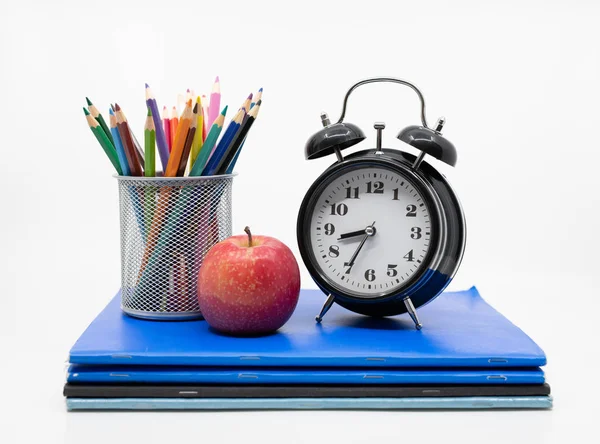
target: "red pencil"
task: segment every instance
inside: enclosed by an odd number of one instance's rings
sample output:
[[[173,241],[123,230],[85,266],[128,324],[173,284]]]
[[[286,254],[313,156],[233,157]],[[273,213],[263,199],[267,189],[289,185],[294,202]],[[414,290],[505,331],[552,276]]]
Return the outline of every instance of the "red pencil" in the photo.
[[[168,115],[168,111],[166,106],[163,107],[162,115],[162,119],[165,136],[167,143],[169,154],[171,151],[171,139],[170,128],[171,130],[170,123],[170,119]]]

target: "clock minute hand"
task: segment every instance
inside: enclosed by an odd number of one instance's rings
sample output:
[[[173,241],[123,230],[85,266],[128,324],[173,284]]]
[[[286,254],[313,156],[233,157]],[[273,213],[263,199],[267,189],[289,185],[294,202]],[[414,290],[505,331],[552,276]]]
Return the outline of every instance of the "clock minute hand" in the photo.
[[[352,267],[356,259],[367,239],[375,234],[376,232],[374,228],[375,222],[374,222],[364,230],[366,234],[365,235],[361,241],[357,249],[352,256],[349,262],[348,261],[348,266]]]

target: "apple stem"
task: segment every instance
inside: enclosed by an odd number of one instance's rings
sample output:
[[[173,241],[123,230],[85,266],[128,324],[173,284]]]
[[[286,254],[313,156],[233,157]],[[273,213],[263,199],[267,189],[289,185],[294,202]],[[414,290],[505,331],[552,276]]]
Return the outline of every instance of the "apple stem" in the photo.
[[[247,225],[244,230],[247,233],[248,237],[248,247],[252,247],[252,235],[249,227]]]

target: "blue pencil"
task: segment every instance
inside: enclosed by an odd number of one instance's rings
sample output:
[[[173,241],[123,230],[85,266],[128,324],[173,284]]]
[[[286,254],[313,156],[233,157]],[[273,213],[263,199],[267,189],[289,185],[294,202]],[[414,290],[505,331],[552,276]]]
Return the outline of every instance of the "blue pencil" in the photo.
[[[242,107],[230,122],[226,130],[210,158],[203,171],[202,176],[214,175],[220,162],[236,134],[240,128],[246,114],[246,110]]]
[[[232,174],[236,163],[239,157],[242,150],[243,146],[245,142],[245,138],[244,140],[240,146],[240,147],[236,153],[231,163],[227,169],[226,172],[226,174]]]
[[[130,171],[129,167],[122,142],[117,128],[117,120],[112,108],[109,110],[110,118],[109,116],[110,124],[110,131],[114,141],[115,147],[119,161],[124,176],[130,176]]]

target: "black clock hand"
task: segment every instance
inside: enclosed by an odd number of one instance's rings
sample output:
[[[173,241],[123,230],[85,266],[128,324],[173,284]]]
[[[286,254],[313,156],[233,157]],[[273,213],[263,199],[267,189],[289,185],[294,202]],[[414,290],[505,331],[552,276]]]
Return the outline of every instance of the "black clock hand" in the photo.
[[[341,234],[338,239],[338,240],[342,240],[366,234],[366,230],[365,229],[357,231]]]
[[[374,230],[375,220],[371,225],[365,228],[365,235],[361,241],[357,249],[352,256],[347,266],[352,267],[356,259],[367,239],[372,236],[376,233],[375,228]]]

